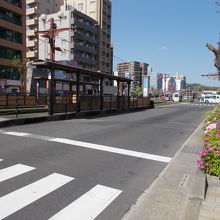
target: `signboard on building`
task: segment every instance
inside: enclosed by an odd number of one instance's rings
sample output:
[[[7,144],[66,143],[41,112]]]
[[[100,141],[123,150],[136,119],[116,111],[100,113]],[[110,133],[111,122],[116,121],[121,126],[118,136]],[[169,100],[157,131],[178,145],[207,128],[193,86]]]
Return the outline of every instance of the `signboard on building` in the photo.
[[[21,86],[21,82],[18,80],[7,80],[7,85],[14,86]]]

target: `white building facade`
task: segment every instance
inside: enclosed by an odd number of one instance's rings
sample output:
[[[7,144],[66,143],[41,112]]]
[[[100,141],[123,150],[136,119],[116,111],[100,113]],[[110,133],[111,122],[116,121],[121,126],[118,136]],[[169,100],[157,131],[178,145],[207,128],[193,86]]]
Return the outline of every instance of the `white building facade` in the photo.
[[[61,7],[62,14],[62,18],[60,18],[58,13],[47,15],[47,20],[50,20],[50,18],[54,18],[57,29],[62,28],[69,28],[73,27],[73,29],[61,32],[56,38],[55,43],[56,48],[55,57],[55,61],[62,61],[64,60],[71,61],[75,66],[87,69],[96,70],[98,69],[98,42],[97,37],[98,31],[96,26],[97,22],[88,16],[82,13],[71,7],[66,10],[65,6]],[[50,46],[47,38],[44,38],[41,34],[39,37],[39,59],[50,59]],[[43,31],[49,29],[50,23],[43,20],[39,18],[39,30]]]

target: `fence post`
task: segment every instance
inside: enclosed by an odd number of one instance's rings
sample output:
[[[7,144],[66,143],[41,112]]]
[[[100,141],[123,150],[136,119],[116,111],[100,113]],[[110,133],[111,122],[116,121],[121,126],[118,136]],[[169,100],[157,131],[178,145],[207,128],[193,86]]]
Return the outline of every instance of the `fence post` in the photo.
[[[112,109],[112,95],[110,93],[110,113]]]
[[[18,117],[18,95],[16,93],[16,120]]]
[[[93,96],[91,94],[91,112],[93,109]]]

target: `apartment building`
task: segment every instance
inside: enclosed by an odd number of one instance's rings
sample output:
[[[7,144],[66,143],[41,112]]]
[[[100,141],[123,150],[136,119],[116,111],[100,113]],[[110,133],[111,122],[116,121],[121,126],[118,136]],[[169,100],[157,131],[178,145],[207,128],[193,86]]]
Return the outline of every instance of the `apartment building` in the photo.
[[[65,5],[70,5],[75,8],[79,11],[89,16],[98,22],[99,28],[98,40],[99,44],[98,65],[99,70],[104,73],[109,74],[113,74],[112,70],[113,66],[112,56],[113,56],[111,41],[111,27],[112,9],[112,5],[110,1],[108,0],[65,0]]]
[[[117,66],[118,76],[125,77],[126,77],[127,74],[129,74],[131,79],[133,79],[133,88],[130,89],[133,90],[134,90],[137,85],[142,86],[142,76],[147,75],[148,71],[148,66],[150,65],[146,63],[142,63],[134,61],[135,62],[131,62],[121,63],[117,64]]]
[[[25,13],[25,0],[1,0],[0,3],[0,92],[12,92],[8,89],[15,87],[15,88],[20,86],[20,82],[19,80],[20,76],[18,71],[14,67],[12,64],[12,60],[14,56],[26,57],[25,37],[26,33],[25,26],[26,22]]]
[[[27,39],[27,43],[26,41],[27,47],[27,58],[31,61],[38,59],[39,52],[38,49],[38,39],[34,32],[38,30],[38,18],[39,18],[41,14],[50,14],[58,12],[60,10],[60,6],[63,5],[63,0],[26,0],[26,7],[27,23],[26,21],[27,29],[27,33],[26,31]]]
[[[186,76],[181,75],[177,72],[175,77],[176,85],[176,90],[178,91],[186,89]]]
[[[57,48],[59,48],[55,53],[55,61],[61,61],[65,60],[67,61],[71,61],[78,67],[86,69],[94,70],[98,70],[98,40],[97,41],[98,36],[97,21],[73,8],[72,6],[68,6],[68,9],[61,6],[61,10],[64,14],[60,20],[57,13],[51,14],[47,16],[47,20],[53,17],[57,28],[67,28],[76,27],[75,29],[62,32],[57,36],[55,43]],[[39,59],[50,59],[50,48],[49,44],[48,39],[44,38],[40,34],[39,41]],[[39,20],[39,30],[43,31],[49,29],[50,24],[40,19]]]

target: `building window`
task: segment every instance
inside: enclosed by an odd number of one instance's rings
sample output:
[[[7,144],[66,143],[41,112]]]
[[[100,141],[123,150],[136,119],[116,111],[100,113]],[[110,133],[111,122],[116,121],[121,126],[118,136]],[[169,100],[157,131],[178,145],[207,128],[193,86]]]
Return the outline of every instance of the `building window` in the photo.
[[[0,38],[4,39],[5,40],[11,41],[17,43],[22,43],[22,34],[11,30],[0,27]]]
[[[22,0],[5,0],[5,1],[18,7],[22,8]]]
[[[91,15],[89,16],[93,17],[97,14],[96,13],[95,11],[92,11],[88,13]]]
[[[90,3],[90,5],[94,5],[96,2],[96,0],[91,0]]]
[[[74,54],[74,48],[71,48],[71,54]]]
[[[0,8],[0,19],[5,20],[9,22],[13,23],[17,25],[22,26],[22,16],[13,12],[7,10],[2,8]]]
[[[18,80],[20,79],[20,75],[18,71],[16,69],[12,68],[4,67],[0,67],[0,78],[3,79]]]
[[[9,59],[11,59],[12,61],[13,57],[18,56],[22,57],[22,53],[21,51],[8,48],[0,46],[0,58]]]
[[[81,4],[78,4],[78,10],[81,11],[83,10],[83,3],[79,3]]]

